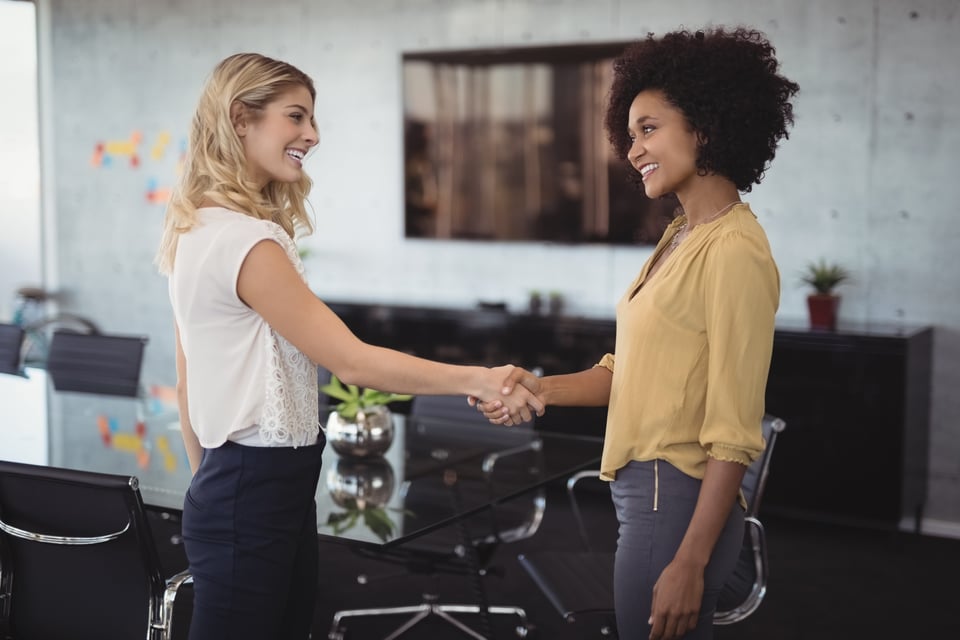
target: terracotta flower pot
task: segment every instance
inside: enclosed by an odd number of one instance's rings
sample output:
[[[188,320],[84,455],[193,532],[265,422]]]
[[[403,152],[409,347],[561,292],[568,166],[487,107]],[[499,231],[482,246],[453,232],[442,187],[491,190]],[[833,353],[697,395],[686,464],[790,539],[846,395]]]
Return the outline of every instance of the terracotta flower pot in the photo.
[[[832,331],[836,329],[837,317],[840,301],[840,297],[835,295],[819,294],[813,294],[808,296],[807,301],[809,313],[811,329],[820,330],[828,330]]]

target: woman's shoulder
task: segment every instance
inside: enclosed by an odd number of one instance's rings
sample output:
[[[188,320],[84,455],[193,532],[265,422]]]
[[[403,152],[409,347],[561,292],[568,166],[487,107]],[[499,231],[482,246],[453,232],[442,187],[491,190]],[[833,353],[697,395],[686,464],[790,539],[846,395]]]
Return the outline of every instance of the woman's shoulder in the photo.
[[[757,217],[746,203],[734,208],[711,235],[707,241],[706,246],[708,253],[714,256],[728,256],[724,259],[734,259],[752,260],[759,259],[772,261],[772,254],[768,239],[764,230]]]
[[[713,241],[721,243],[742,241],[761,240],[766,244],[766,234],[758,218],[748,203],[740,203],[725,216],[718,221],[717,232],[711,235]]]
[[[220,206],[205,206],[197,209],[198,216],[203,220],[225,225],[246,225],[251,226],[262,225],[263,223],[276,224],[268,220],[264,220],[245,212]]]
[[[270,220],[261,219],[243,212],[219,206],[198,208],[198,218],[203,225],[210,227],[217,235],[226,239],[232,236],[240,236],[245,237],[253,235],[274,238],[287,237],[286,233],[280,225]]]

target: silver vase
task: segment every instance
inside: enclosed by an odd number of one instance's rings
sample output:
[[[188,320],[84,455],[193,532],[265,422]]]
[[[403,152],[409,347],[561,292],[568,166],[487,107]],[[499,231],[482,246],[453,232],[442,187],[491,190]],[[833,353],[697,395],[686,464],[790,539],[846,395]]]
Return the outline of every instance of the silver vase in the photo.
[[[327,441],[340,456],[363,458],[383,455],[391,446],[394,436],[393,415],[386,406],[381,405],[360,410],[353,421],[346,420],[335,411],[331,412],[327,421],[325,433]]]
[[[389,462],[383,458],[356,459],[342,458],[337,462],[336,467],[327,472],[326,485],[335,504],[341,507],[355,506],[361,510],[370,507],[385,507],[393,496],[395,485],[395,474]]]

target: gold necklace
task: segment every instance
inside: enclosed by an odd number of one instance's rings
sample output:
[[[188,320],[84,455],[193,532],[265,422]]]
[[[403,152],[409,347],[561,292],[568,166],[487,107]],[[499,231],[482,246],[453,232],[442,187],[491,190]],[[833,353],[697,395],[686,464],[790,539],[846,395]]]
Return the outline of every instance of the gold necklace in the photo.
[[[669,245],[672,250],[676,249],[682,240],[681,235],[688,227],[687,222],[685,221],[680,224],[675,233],[672,237]],[[718,217],[728,209],[740,202],[739,198],[723,206],[707,218],[698,224],[704,224],[710,222]],[[690,227],[691,231],[694,227]]]

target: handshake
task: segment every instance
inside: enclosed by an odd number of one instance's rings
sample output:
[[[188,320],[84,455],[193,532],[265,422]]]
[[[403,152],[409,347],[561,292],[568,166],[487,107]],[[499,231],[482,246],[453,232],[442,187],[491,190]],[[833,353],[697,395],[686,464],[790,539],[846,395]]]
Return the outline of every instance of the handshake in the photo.
[[[486,385],[491,389],[479,396],[470,395],[467,399],[468,403],[482,413],[491,423],[512,426],[533,420],[534,416],[542,416],[546,408],[546,402],[542,396],[543,390],[541,379],[526,369],[509,365],[490,369],[484,374]]]

